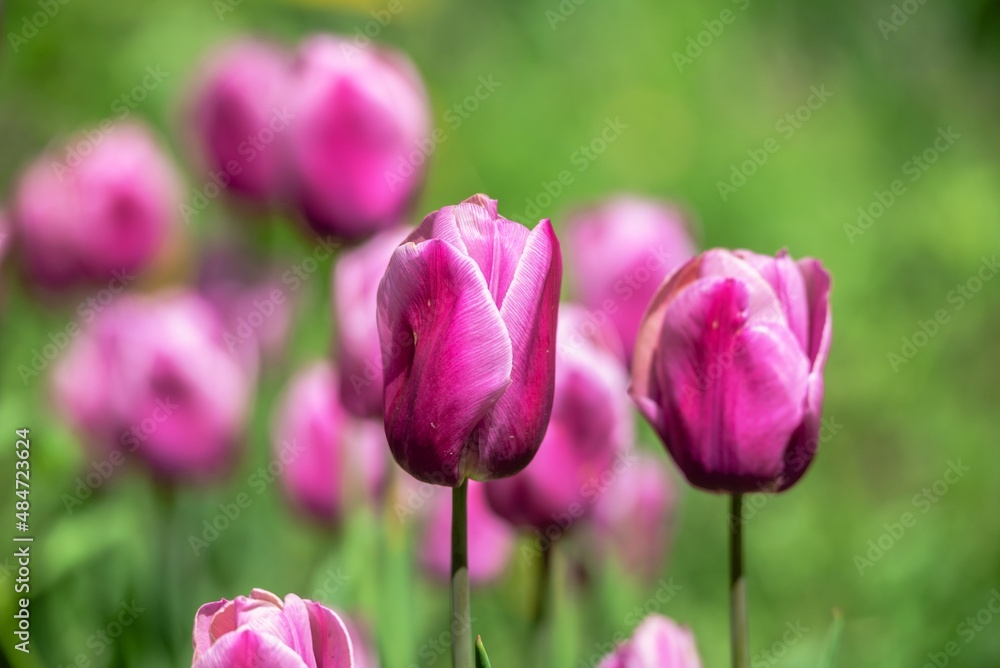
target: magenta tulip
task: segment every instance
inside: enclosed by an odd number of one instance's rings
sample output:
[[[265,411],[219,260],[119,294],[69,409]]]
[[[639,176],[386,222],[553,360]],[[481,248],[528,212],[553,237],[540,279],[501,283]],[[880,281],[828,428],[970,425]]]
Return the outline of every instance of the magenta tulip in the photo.
[[[243,360],[227,351],[223,338],[223,328],[213,308],[194,294],[175,293],[145,297],[122,297],[99,313],[94,321],[79,334],[54,370],[53,391],[63,413],[103,453],[119,452],[126,460],[134,456],[145,462],[157,476],[166,479],[211,477],[229,470],[239,446],[252,395],[254,375]]]
[[[469,573],[470,583],[485,584],[500,577],[508,565],[516,537],[509,526],[492,511],[486,501],[483,483],[472,481],[468,487],[468,531]],[[436,490],[431,500],[431,508],[424,527],[421,548],[422,563],[426,571],[437,580],[447,582],[450,576],[450,540],[452,501],[451,495],[443,490]]]
[[[830,277],[819,261],[808,258],[795,262],[783,251],[773,258],[743,251],[710,250],[682,266],[659,288],[642,322],[633,362],[631,394],[638,407],[663,440],[682,472],[693,485],[707,490],[737,494],[754,491],[784,491],[797,482],[811,462],[817,448],[823,392],[823,373],[831,338]]]
[[[378,235],[357,248],[345,251],[339,257],[333,272],[333,310],[337,335],[337,357],[341,372],[340,396],[345,407],[358,417],[381,417],[383,396],[381,351],[376,318],[378,288],[392,254],[411,230],[405,229],[394,229]]]
[[[256,40],[241,40],[208,55],[204,66],[206,71],[196,92],[193,104],[192,130],[212,182],[253,201],[266,202],[273,200],[280,192],[282,173],[280,136],[290,123],[289,111],[284,108],[290,71],[290,59],[280,47]]]
[[[631,639],[619,646],[613,653],[602,660],[597,668],[701,668],[702,663],[696,648],[694,637],[689,629],[679,626],[670,619],[660,615],[650,615],[636,629]]]
[[[293,66],[290,110],[295,120],[288,129],[289,187],[292,200],[315,232],[355,240],[397,224],[414,199],[423,180],[430,130],[429,102],[421,78],[409,60],[403,55],[371,45],[360,50],[346,38],[318,34],[302,42]]]
[[[573,259],[572,268],[577,298],[591,313],[593,318],[616,329],[624,345],[627,358],[631,358],[640,322],[646,307],[662,281],[678,266],[692,257],[696,252],[689,228],[682,213],[666,203],[629,195],[621,195],[571,214],[566,221],[567,247]]]
[[[673,479],[662,462],[662,458],[639,452],[634,462],[613,479],[596,501],[593,520],[590,524],[596,550],[614,555],[629,573],[633,573],[648,580],[654,580],[663,570],[664,562],[672,537],[677,493]]]
[[[628,396],[628,378],[618,359],[589,339],[581,337],[586,316],[582,309],[564,304],[560,310],[557,343],[559,351],[555,377],[555,393],[551,419],[541,447],[529,465],[514,476],[486,484],[487,498],[495,511],[513,525],[537,530],[545,536],[550,528],[566,530],[566,517],[576,521],[591,514],[596,500],[611,479],[630,466],[628,451],[634,439],[634,418]]]
[[[386,434],[394,457],[403,469],[422,481],[455,487],[468,478],[487,480],[513,475],[530,463],[546,431],[553,400],[557,312],[562,270],[560,247],[548,219],[532,230],[498,215],[496,201],[479,194],[456,206],[449,206],[429,215],[393,254],[378,292],[378,325],[384,365],[384,399]]]
[[[353,418],[344,409],[339,399],[337,375],[330,363],[318,362],[302,370],[291,380],[278,409],[273,436],[275,457],[286,465],[283,480],[287,493],[295,505],[322,522],[337,523],[350,499],[376,501],[380,499],[387,472],[387,447],[381,423]]]
[[[91,131],[76,139],[63,152],[44,154],[28,167],[18,184],[12,212],[14,231],[23,250],[23,261],[28,274],[39,284],[54,290],[85,281],[126,284],[135,279],[134,274],[146,268],[162,248],[175,223],[179,205],[178,178],[171,163],[144,127],[130,123],[108,129]]]
[[[355,664],[352,640],[343,619],[335,612],[318,603],[290,594],[283,601],[270,592],[255,588],[249,597],[240,596],[231,601],[225,599],[203,605],[196,614],[193,633],[193,668],[353,668]]]

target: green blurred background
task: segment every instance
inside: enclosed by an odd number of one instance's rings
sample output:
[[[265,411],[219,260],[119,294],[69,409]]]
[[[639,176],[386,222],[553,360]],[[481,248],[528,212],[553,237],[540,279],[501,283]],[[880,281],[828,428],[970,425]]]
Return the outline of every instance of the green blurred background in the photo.
[[[8,196],[19,169],[51,141],[115,116],[112,105],[157,65],[169,74],[131,113],[159,128],[194,187],[181,113],[186,91],[206,49],[250,31],[293,43],[309,31],[365,32],[409,52],[425,78],[446,140],[436,147],[419,215],[481,191],[499,199],[501,212],[526,222],[559,216],[571,206],[625,190],[675,199],[694,213],[704,244],[821,257],[834,276],[834,340],[826,375],[829,434],[809,475],[786,495],[751,499],[758,507],[746,526],[753,666],[817,666],[825,655],[835,609],[845,620],[834,666],[920,667],[954,641],[961,651],[948,666],[1000,666],[1000,618],[971,633],[963,620],[983,610],[1000,584],[1000,480],[995,381],[1000,364],[1000,281],[987,281],[959,307],[949,296],[1000,249],[1000,87],[1000,4],[983,0],[916,2],[602,2],[595,0],[401,1],[402,10],[383,28],[374,17],[387,3],[152,0],[136,3],[68,1],[29,39],[14,44],[39,2],[5,3],[0,78],[0,201]],[[82,654],[95,666],[187,665],[191,619],[198,604],[258,587],[319,597],[377,626],[384,666],[448,665],[449,655],[428,649],[447,619],[447,591],[424,580],[412,562],[413,523],[359,512],[335,535],[293,517],[274,484],[206,549],[195,556],[187,539],[246,487],[249,474],[271,459],[268,430],[276,394],[298,366],[328,353],[331,333],[326,273],[307,282],[286,361],[264,376],[256,401],[248,455],[227,487],[164,493],[138,475],[119,475],[69,514],[62,499],[88,464],[74,435],[50,412],[45,375],[23,384],[16,371],[73,313],[39,306],[7,272],[0,338],[0,490],[0,627],[6,659],[14,666],[69,666]],[[495,666],[592,664],[602,644],[629,633],[659,585],[644,586],[609,565],[583,585],[566,576],[556,604],[558,618],[539,640],[528,629],[534,568],[516,554],[503,581],[473,593],[474,630],[484,635]],[[649,606],[692,627],[707,667],[728,665],[726,498],[686,489],[679,509],[675,545],[662,575],[681,587],[668,602]],[[12,486],[14,429],[32,428],[33,654],[12,652]],[[241,230],[238,215],[218,201],[196,218],[193,238]],[[889,359],[941,308],[950,319],[902,364]],[[772,137],[778,150],[724,198],[719,187]],[[92,640],[132,601],[145,610],[113,643]],[[475,91],[482,76],[500,83],[460,124],[448,110]],[[581,162],[577,149],[598,137],[609,118],[626,126],[601,154]],[[906,190],[863,230],[857,219],[898,178]],[[293,261],[312,251],[309,242],[288,228],[270,242]],[[906,164],[949,129],[958,137],[924,170]],[[831,96],[793,124],[782,120],[808,101],[812,87],[825,88]],[[959,481],[932,489],[954,462],[969,468]],[[899,538],[884,537],[907,511],[917,519]],[[869,565],[858,565],[879,540],[890,547]],[[781,645],[788,624],[806,629],[800,639]],[[569,176],[554,199],[543,196],[565,169]],[[644,427],[643,447],[661,449]],[[163,568],[163,541],[172,546]]]

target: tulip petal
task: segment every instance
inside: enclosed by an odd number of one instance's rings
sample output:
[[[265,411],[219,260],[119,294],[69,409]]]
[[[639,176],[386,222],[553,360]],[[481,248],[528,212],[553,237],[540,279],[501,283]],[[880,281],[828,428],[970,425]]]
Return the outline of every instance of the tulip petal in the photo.
[[[773,306],[760,301],[753,312],[753,289],[735,278],[712,277],[695,282],[678,294],[665,314],[656,371],[657,390],[670,398],[657,404],[669,406],[662,434],[670,452],[693,485],[709,489],[755,491],[754,481],[775,478],[781,471],[782,461],[789,439],[803,418],[808,368],[806,357],[786,324],[769,319]]]
[[[224,636],[217,641],[205,655],[195,661],[192,668],[308,668],[301,657],[275,637],[259,634],[250,629],[240,629]]]
[[[405,470],[423,481],[452,486],[459,484],[465,475],[460,469],[464,448],[475,428],[511,383],[512,353],[510,336],[476,263],[443,240],[433,238],[421,243],[405,243],[395,251],[379,290],[378,323],[383,355],[387,360],[384,369],[384,396],[386,432],[394,457]]]
[[[313,601],[304,601],[307,609],[313,645],[312,650],[316,660],[317,668],[352,668],[355,664],[353,643],[344,621],[338,614]]]
[[[808,351],[809,324],[810,318],[804,278],[800,267],[791,259],[786,251],[782,250],[774,257],[754,253],[747,251],[736,251],[736,255],[753,266],[770,285],[774,291],[782,307],[789,325],[804,351]]]
[[[558,306],[562,274],[562,262],[559,244],[549,221],[545,220],[530,233],[500,312],[510,336],[513,353],[513,367],[510,386],[485,418],[481,432],[486,438],[479,443],[478,461],[473,478],[484,480],[509,476],[521,470],[531,461],[545,433],[553,403]]]
[[[213,619],[218,611],[224,607],[229,601],[224,599],[202,605],[198,610],[196,614],[192,637],[194,649],[194,660],[195,662],[210,649],[214,640],[210,630],[212,625]]]

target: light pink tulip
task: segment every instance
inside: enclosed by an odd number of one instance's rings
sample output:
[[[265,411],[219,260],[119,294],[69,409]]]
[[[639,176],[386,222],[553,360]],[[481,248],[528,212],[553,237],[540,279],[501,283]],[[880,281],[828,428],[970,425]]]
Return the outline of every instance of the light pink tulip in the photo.
[[[472,583],[485,584],[499,577],[507,567],[515,540],[514,532],[489,508],[484,495],[484,485],[475,481],[469,481],[467,502],[468,524],[469,577]],[[444,582],[448,581],[450,576],[451,516],[451,489],[444,490],[435,487],[421,543],[421,557],[424,568],[434,578]]]
[[[333,310],[337,335],[337,357],[341,372],[340,396],[345,407],[359,417],[382,417],[383,375],[380,344],[376,317],[378,288],[394,251],[412,230],[394,229],[378,235],[356,248],[342,252],[333,270]]]
[[[146,128],[133,122],[95,131],[77,137],[64,151],[44,153],[26,169],[17,186],[12,212],[12,220],[28,274],[38,283],[53,290],[77,283],[115,281],[127,284],[151,262],[164,245],[175,223],[179,208],[178,178],[171,163]]]
[[[356,419],[347,413],[340,402],[336,372],[328,362],[317,362],[299,372],[291,381],[279,406],[273,437],[275,454],[286,466],[283,480],[287,493],[296,505],[320,521],[333,523],[339,521],[349,498],[363,499],[373,504],[381,499],[387,471],[388,448],[381,422]]]
[[[194,653],[191,668],[352,668],[356,665],[352,640],[343,619],[334,611],[318,603],[290,594],[283,601],[270,592],[255,588],[249,597],[240,596],[231,601],[225,599],[203,605],[196,614],[193,633]]]
[[[651,615],[644,620],[635,631],[631,639],[619,646],[613,653],[602,660],[597,668],[701,668],[702,663],[696,648],[694,637],[690,630],[661,615]]]
[[[692,257],[696,251],[689,227],[683,215],[673,206],[656,200],[630,195],[620,195],[570,214],[566,220],[567,254],[574,260],[568,266],[571,270],[577,298],[595,319],[616,329],[625,347],[626,356],[630,360],[641,319],[647,305],[663,279],[677,267]]]
[[[423,84],[411,62],[403,55],[372,45],[359,50],[348,37],[317,35],[307,39],[300,45],[293,67],[290,109],[294,119],[287,133],[290,198],[316,233],[350,239],[362,238],[398,224],[415,197],[423,180],[430,129],[429,104]],[[419,157],[419,163],[413,163],[412,156]]]
[[[152,296],[123,296],[99,313],[94,321],[79,334],[55,368],[52,383],[57,404],[72,424],[80,429],[101,452],[120,451],[127,459],[133,455],[146,463],[157,476],[169,479],[210,477],[228,471],[239,448],[253,392],[254,375],[244,362],[227,350],[223,340],[223,328],[214,310],[202,299],[191,293],[169,293]]]
[[[205,74],[197,90],[193,105],[193,132],[212,181],[250,200],[269,203],[280,193],[282,182],[282,156],[281,137],[291,120],[286,109],[290,59],[278,46],[261,41],[244,39],[230,44],[210,54],[205,61]]]

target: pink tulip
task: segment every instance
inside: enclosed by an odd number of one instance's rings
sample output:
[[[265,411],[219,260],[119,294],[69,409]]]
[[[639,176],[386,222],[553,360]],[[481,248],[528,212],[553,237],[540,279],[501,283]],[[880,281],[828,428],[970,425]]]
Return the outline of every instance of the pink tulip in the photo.
[[[597,668],[701,668],[702,663],[697,651],[693,634],[689,629],[679,626],[668,618],[658,615],[651,615],[644,620],[635,631],[632,638],[621,645],[611,654],[602,660]]]
[[[378,292],[378,323],[384,368],[385,431],[394,457],[403,469],[422,481],[457,487],[467,478],[486,480],[514,475],[531,461],[544,436],[553,402],[556,326],[562,270],[560,247],[548,219],[532,230],[498,215],[496,201],[478,194],[459,205],[446,207],[429,215],[392,256]]]
[[[287,465],[283,479],[287,493],[295,504],[320,521],[335,523],[341,516],[349,498],[357,497],[375,502],[380,499],[387,472],[387,446],[381,423],[353,418],[344,409],[340,402],[336,373],[329,363],[317,362],[299,372],[291,381],[280,403],[273,434],[274,454]]]
[[[382,417],[382,364],[376,317],[378,287],[393,253],[411,230],[394,229],[378,235],[357,248],[342,252],[333,271],[333,308],[335,323],[338,332],[337,355],[341,371],[340,394],[345,408],[360,417]]]
[[[594,504],[610,480],[631,465],[627,452],[634,439],[634,418],[627,394],[628,379],[619,361],[592,340],[578,337],[586,315],[582,309],[564,304],[560,309],[558,338],[559,355],[555,376],[555,395],[551,418],[543,442],[535,457],[525,469],[511,477],[489,483],[486,487],[488,500],[495,511],[513,525],[536,529],[544,534],[551,528],[566,529],[567,517],[575,521],[592,514]]]
[[[396,225],[414,199],[422,182],[430,131],[429,104],[421,78],[407,57],[372,45],[360,50],[346,38],[318,34],[301,43],[293,68],[290,110],[294,118],[287,135],[291,197],[315,232],[354,240]]]
[[[213,308],[194,294],[176,293],[148,297],[124,296],[101,311],[93,322],[78,335],[54,370],[53,387],[58,407],[102,452],[120,451],[127,459],[134,453],[162,478],[204,478],[228,471],[239,446],[252,395],[254,375],[241,360],[225,350],[222,326]]]
[[[289,122],[285,108],[288,78],[290,73],[290,59],[279,47],[257,40],[240,40],[208,56],[205,63],[206,73],[197,90],[193,106],[193,132],[213,181],[250,200],[268,203],[280,193],[282,172],[280,135],[286,130]]]
[[[264,260],[246,249],[226,247],[208,249],[199,266],[198,292],[216,308],[226,327],[224,337],[228,350],[241,355],[259,353],[268,359],[278,358],[283,351],[291,329],[296,294],[282,281],[278,271],[270,268]]]
[[[670,205],[654,200],[628,195],[620,195],[570,215],[566,222],[568,252],[573,256],[573,276],[577,297],[595,319],[616,329],[624,345],[627,358],[631,358],[638,329],[645,309],[660,283],[677,267],[695,254],[695,245],[691,238],[689,227],[681,213]]]
[[[808,258],[795,262],[783,251],[773,258],[742,251],[709,250],[684,265],[660,287],[642,322],[633,364],[631,394],[640,410],[657,432],[687,479],[697,487],[720,492],[783,491],[799,480],[811,462],[817,449],[823,393],[823,370],[831,342],[830,277],[819,261]]]
[[[636,461],[616,476],[596,501],[592,526],[597,549],[613,552],[628,571],[652,581],[661,573],[671,540],[677,493],[673,479],[662,464],[662,458],[639,452]]]
[[[193,633],[193,668],[352,668],[356,665],[351,637],[343,620],[338,614],[318,603],[290,594],[283,601],[270,592],[255,588],[249,597],[239,597],[231,601],[225,599],[203,605],[196,614]]]
[[[468,529],[469,571],[470,583],[484,584],[494,580],[502,575],[508,564],[515,540],[514,533],[506,523],[493,513],[485,499],[484,484],[472,481],[468,485],[467,509]],[[450,576],[451,492],[435,488],[435,492],[431,500],[431,507],[422,538],[421,549],[422,564],[429,575],[442,582],[449,582]]]
[[[175,223],[178,210],[178,179],[173,167],[147,129],[133,122],[103,130],[93,130],[77,138],[65,152],[42,154],[23,174],[17,187],[12,214],[14,230],[23,249],[25,269],[34,280],[45,287],[58,289],[83,281],[107,281],[130,282],[136,273],[147,267],[164,245]]]

